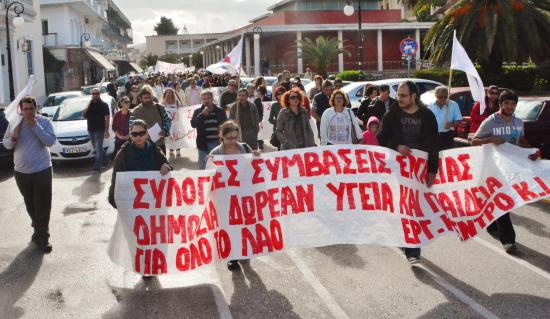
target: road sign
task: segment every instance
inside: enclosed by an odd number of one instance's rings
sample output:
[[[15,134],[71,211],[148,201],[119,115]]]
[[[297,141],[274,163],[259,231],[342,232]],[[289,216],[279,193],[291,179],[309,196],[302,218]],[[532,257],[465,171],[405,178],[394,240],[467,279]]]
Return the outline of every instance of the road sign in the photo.
[[[418,43],[413,39],[409,37],[404,39],[400,42],[400,50],[403,55],[411,56],[415,55],[418,49]]]

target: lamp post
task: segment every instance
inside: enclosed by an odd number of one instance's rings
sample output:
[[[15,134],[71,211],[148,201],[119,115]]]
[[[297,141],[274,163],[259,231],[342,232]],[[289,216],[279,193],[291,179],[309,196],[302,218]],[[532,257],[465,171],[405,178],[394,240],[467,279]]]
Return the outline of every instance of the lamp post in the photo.
[[[90,45],[90,41],[89,43],[90,38],[90,34],[88,33],[82,33],[80,37],[80,41],[81,59],[80,57],[81,63],[82,76],[81,79],[81,85],[84,85],[85,83],[85,79],[84,62],[83,58],[84,54],[83,46],[89,47]]]
[[[200,51],[200,53],[202,57],[202,63],[203,61],[202,65],[203,64],[202,68],[206,68],[205,57],[204,51]]]
[[[189,66],[190,68],[193,63],[193,59],[192,61],[193,55],[194,54],[189,54],[188,58],[189,56]]]
[[[258,26],[255,26],[252,30],[253,34],[254,44],[254,56],[255,74],[257,75],[261,75],[260,60],[260,41],[261,35],[263,32],[262,28]]]
[[[24,22],[24,18],[20,16],[24,11],[24,6],[21,2],[14,1],[9,4],[6,8],[5,19],[6,34],[7,48],[8,64],[9,86],[10,100],[14,101],[15,97],[13,78],[13,74],[12,63],[11,48],[9,26],[9,20],[8,18],[9,12],[12,8],[16,16],[13,20],[14,27],[21,26]]]
[[[358,68],[361,73],[363,70],[364,55],[363,44],[362,19],[362,15],[361,0],[358,0],[358,29],[357,38],[358,60],[359,58],[358,64]],[[353,15],[354,13],[353,1],[347,1],[346,5],[343,9],[344,14],[349,17]]]

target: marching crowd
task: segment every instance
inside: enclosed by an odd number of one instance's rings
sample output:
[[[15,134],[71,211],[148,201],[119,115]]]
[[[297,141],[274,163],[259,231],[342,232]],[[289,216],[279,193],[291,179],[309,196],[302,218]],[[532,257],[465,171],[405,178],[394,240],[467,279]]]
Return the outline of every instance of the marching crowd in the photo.
[[[126,85],[126,95],[118,99],[118,111],[111,122],[116,145],[109,201],[115,208],[114,189],[117,171],[158,171],[165,176],[171,169],[164,140],[170,136],[171,120],[165,108],[201,104],[192,115],[191,124],[197,131],[198,167],[204,169],[209,156],[218,155],[252,153],[259,155],[264,146],[258,137],[264,109],[262,102],[273,101],[268,119],[275,129],[269,143],[279,150],[299,149],[318,146],[313,130],[317,130],[321,145],[360,144],[385,146],[407,156],[415,149],[428,152],[427,187],[433,186],[438,169],[439,151],[453,147],[454,127],[462,118],[458,104],[449,99],[449,89],[442,86],[435,89],[436,101],[427,107],[420,101],[418,87],[411,80],[398,85],[396,99],[390,98],[390,89],[386,85],[367,87],[365,97],[355,115],[347,95],[342,89],[343,83],[338,79],[331,81],[318,75],[314,77],[315,86],[307,93],[299,78],[292,78],[290,72],[284,70],[273,85],[271,95],[264,77],[259,77],[244,87],[240,87],[239,78],[228,75],[197,74],[162,75],[146,77],[132,76]],[[56,137],[51,122],[38,114],[35,98],[29,96],[22,99],[19,104],[23,120],[16,127],[8,128],[3,142],[8,149],[14,149],[15,179],[22,195],[34,229],[32,240],[45,254],[53,250],[49,240],[49,222],[52,192],[52,165],[48,148],[55,142]],[[513,114],[519,98],[514,91],[491,86],[488,90],[483,113],[478,102],[473,106],[471,130],[473,145],[510,143],[524,147],[529,147],[523,135],[523,122]],[[110,164],[102,145],[103,139],[109,137],[109,106],[100,99],[100,89],[93,89],[91,100],[84,115],[87,120],[90,139],[96,155],[92,172],[97,173]],[[514,229],[508,213],[489,226],[488,231],[500,240],[506,252],[512,253],[516,250]],[[420,248],[403,248],[409,263],[419,262]],[[149,137],[148,128],[159,125],[161,138],[153,142]],[[212,87],[227,87],[216,102]],[[106,90],[117,99],[116,84],[113,80]],[[228,263],[229,269],[235,269],[235,260]],[[312,127],[310,118],[315,120],[316,127]],[[528,158],[535,160],[538,154],[533,154]],[[180,150],[168,150],[171,155]]]

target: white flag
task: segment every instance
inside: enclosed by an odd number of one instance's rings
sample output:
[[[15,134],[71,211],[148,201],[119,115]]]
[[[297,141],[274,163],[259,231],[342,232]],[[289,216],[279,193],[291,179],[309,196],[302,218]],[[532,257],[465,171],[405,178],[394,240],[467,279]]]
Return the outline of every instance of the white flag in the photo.
[[[10,123],[10,128],[13,129],[21,122],[22,118],[19,108],[19,103],[24,96],[30,95],[35,81],[34,75],[30,75],[27,85],[23,89],[7,107],[5,111],[7,121]],[[7,135],[11,132],[6,132]]]
[[[227,56],[226,56],[220,61],[207,67],[206,70],[214,74],[221,74],[230,73],[231,75],[235,75],[239,72],[242,77],[244,72],[241,65],[242,58],[243,36],[242,36],[238,43]]]
[[[472,96],[474,100],[480,102],[480,114],[482,114],[486,108],[485,101],[485,88],[480,76],[465,50],[458,40],[456,36],[456,29],[453,35],[453,42],[451,64],[450,68],[456,70],[460,70],[466,73],[468,81]]]

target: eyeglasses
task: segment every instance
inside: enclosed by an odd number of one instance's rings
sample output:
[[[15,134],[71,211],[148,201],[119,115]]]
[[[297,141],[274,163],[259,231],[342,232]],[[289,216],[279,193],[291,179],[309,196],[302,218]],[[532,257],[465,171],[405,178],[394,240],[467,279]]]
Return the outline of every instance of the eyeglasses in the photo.
[[[294,95],[295,96],[290,96],[289,99],[292,100],[300,100],[300,96]]]
[[[441,99],[446,99],[449,97],[445,95],[443,96],[436,96],[436,98]]]
[[[224,136],[223,139],[228,140],[236,140],[238,139],[238,135],[233,135],[235,136]]]
[[[129,134],[133,137],[141,137],[145,136],[146,132],[147,131],[134,131]]]

